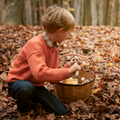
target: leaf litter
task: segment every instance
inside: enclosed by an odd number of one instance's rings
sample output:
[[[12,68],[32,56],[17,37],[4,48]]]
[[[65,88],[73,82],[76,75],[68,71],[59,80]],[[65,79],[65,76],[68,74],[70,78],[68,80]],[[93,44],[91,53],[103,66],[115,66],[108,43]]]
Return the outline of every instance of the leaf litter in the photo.
[[[116,119],[116,120],[120,118],[120,61],[120,37],[119,39],[120,31],[120,27],[102,26],[76,26],[74,30],[69,34],[69,38],[62,43],[58,49],[59,51],[59,57],[63,55],[72,53],[74,49],[78,54],[83,55],[90,60],[93,64],[95,71],[96,77],[93,89],[91,94],[88,100],[84,102],[81,100],[69,104],[65,104],[68,109],[67,115],[61,116],[55,116],[52,112],[52,114],[48,113],[44,110],[43,106],[38,103],[34,103],[30,115],[32,119],[37,120],[94,120],[103,120],[108,119],[106,120]],[[17,55],[21,49],[29,39],[43,32],[43,28],[39,26],[26,26],[18,25],[20,26],[8,25],[3,25],[1,22],[0,27],[0,120],[17,120],[17,107],[15,103],[17,101],[8,95],[7,83],[5,80],[7,76],[8,72],[12,67]],[[71,59],[70,55],[59,59],[59,67],[61,67],[67,63]],[[45,83],[45,87],[49,90],[54,93],[53,86],[49,83]]]

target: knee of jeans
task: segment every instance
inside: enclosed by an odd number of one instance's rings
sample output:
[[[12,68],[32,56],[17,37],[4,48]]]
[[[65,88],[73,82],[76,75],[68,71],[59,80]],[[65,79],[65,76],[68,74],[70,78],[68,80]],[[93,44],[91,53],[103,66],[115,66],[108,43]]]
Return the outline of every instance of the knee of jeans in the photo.
[[[25,84],[24,82],[24,86],[23,84],[20,89],[21,91],[21,93],[23,93],[28,96],[33,94],[33,93],[35,89],[32,83],[28,82],[26,82]]]

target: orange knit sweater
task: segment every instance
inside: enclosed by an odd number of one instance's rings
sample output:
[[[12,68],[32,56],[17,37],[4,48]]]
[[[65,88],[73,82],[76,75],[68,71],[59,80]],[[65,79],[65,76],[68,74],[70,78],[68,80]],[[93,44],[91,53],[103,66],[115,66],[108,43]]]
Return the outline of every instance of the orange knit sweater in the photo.
[[[58,49],[48,47],[46,43],[43,39],[41,34],[39,34],[39,35],[33,38],[26,43],[26,44],[22,49],[18,55],[17,58],[14,63],[13,68],[9,71],[8,75],[7,80],[9,83],[19,80],[24,80],[29,81],[35,86],[40,86],[44,84],[44,82],[47,82],[56,83],[60,81],[69,77],[69,73],[68,66],[67,66],[63,68],[58,68]]]

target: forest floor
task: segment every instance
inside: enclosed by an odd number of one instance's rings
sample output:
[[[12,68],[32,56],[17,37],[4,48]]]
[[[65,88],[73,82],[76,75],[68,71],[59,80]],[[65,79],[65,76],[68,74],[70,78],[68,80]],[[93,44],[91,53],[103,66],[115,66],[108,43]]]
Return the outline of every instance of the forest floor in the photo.
[[[90,96],[88,100],[84,102],[81,100],[67,104],[66,104],[68,111],[67,115],[61,116],[55,116],[52,112],[52,114],[46,112],[43,108],[43,106],[38,103],[33,105],[33,109],[30,114],[31,118],[35,120],[119,120],[120,116],[120,51],[120,27],[102,26],[86,26],[82,27],[77,25],[69,36],[68,40],[66,40],[60,45],[59,50],[59,57],[68,54],[68,55],[59,59],[59,67],[62,67],[65,63],[71,59],[70,53],[74,50],[80,55],[84,56],[92,62],[95,72],[96,77],[92,91]],[[8,72],[12,67],[17,55],[21,49],[29,39],[37,35],[42,32],[42,27],[38,26],[21,26],[23,25],[16,26],[6,25],[0,24],[0,120],[17,120],[18,116],[17,115],[17,107],[15,103],[16,100],[12,98],[8,95],[7,82],[5,81],[7,77]],[[46,85],[47,89],[54,93],[54,90],[52,85],[48,83],[44,84]]]

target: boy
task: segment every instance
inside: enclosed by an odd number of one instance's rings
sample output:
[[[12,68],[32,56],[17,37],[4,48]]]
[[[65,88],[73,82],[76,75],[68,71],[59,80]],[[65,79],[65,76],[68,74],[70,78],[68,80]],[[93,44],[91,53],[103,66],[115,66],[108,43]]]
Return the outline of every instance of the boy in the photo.
[[[19,53],[13,67],[11,71],[9,71],[7,80],[8,82],[8,94],[17,100],[17,107],[19,115],[19,117],[18,115],[19,120],[25,119],[25,117],[30,110],[31,108],[31,103],[32,101],[36,101],[40,103],[45,106],[46,110],[51,113],[55,113],[55,115],[63,115],[67,113],[67,109],[65,105],[58,100],[54,95],[43,86],[45,82],[56,83],[60,81],[68,78],[73,74],[74,74],[76,70],[80,70],[80,66],[72,61],[70,62],[62,68],[58,68],[58,54],[57,43],[60,43],[65,40],[68,36],[69,32],[73,29],[75,25],[75,21],[72,15],[68,11],[63,8],[62,8],[55,5],[48,7],[45,13],[42,18],[42,22],[43,24],[44,30],[43,34],[39,34],[39,35],[29,40]]]

